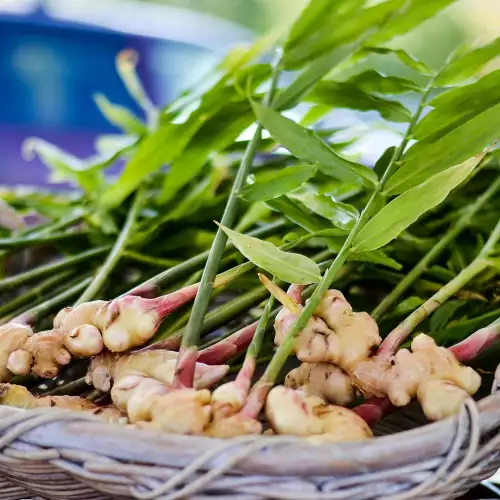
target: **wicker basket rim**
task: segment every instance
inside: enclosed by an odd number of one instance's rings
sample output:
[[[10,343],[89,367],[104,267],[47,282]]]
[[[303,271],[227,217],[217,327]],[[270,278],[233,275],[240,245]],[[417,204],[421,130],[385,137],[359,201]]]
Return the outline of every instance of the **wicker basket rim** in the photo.
[[[53,409],[23,410],[7,407],[0,407],[0,430],[4,434],[0,441],[0,450],[16,439],[28,444],[56,450],[75,450],[85,453],[93,453],[122,461],[162,466],[187,466],[200,457],[209,455],[213,451],[213,459],[207,459],[204,466],[212,468],[229,456],[238,455],[239,450],[251,449],[251,453],[244,454],[233,470],[246,474],[285,475],[349,475],[383,470],[432,459],[448,451],[464,423],[459,415],[421,427],[367,441],[318,445],[307,442],[301,438],[282,436],[246,436],[229,440],[206,437],[166,434],[154,431],[124,427],[99,421],[96,417],[66,410]],[[486,397],[477,403],[477,426],[483,436],[498,426],[500,419],[500,393]]]

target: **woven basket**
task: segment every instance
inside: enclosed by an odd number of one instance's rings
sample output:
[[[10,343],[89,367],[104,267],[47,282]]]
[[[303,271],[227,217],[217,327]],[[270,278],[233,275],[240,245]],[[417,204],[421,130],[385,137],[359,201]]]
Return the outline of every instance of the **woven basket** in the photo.
[[[0,500],[19,500],[33,495],[47,499],[110,499],[171,500],[185,498],[196,500],[212,499],[249,500],[275,499],[298,500],[371,500],[442,499],[455,498],[494,473],[500,466],[500,395],[497,378],[492,395],[477,402],[467,400],[458,416],[420,427],[422,419],[413,408],[408,407],[384,419],[376,430],[378,434],[390,434],[366,442],[325,445],[311,445],[298,438],[282,436],[250,436],[229,440],[164,434],[103,423],[94,417],[77,412],[49,409],[27,411],[0,406]]]

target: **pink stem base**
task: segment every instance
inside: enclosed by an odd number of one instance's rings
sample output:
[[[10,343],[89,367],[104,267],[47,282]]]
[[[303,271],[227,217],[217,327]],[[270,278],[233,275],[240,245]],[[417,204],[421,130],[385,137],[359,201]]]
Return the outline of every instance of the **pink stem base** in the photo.
[[[192,388],[194,384],[194,377],[197,359],[198,357],[198,352],[196,348],[191,347],[179,353],[174,379],[173,386],[176,388]]]

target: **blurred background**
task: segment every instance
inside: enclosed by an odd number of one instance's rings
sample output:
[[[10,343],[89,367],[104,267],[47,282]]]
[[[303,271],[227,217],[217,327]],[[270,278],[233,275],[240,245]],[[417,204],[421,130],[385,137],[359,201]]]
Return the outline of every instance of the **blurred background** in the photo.
[[[102,91],[112,102],[135,109],[134,103],[126,93],[115,71],[114,58],[121,49],[134,48],[141,54],[139,73],[157,105],[164,105],[204,75],[228,49],[238,44],[246,44],[270,30],[284,27],[296,17],[304,5],[306,0],[0,0],[0,184],[44,184],[47,180],[46,169],[37,161],[27,163],[20,157],[21,144],[26,137],[39,136],[77,155],[89,156],[93,153],[95,136],[117,131],[104,120],[91,98],[94,93]],[[417,30],[396,43],[434,67],[439,66],[452,48],[465,41],[485,43],[500,35],[500,0],[461,0],[437,18],[425,23]],[[398,69],[386,68],[396,75]]]

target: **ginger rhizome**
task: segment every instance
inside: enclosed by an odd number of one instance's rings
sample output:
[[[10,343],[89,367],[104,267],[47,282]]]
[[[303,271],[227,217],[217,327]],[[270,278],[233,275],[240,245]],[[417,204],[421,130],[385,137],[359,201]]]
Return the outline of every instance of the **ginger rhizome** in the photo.
[[[388,396],[393,406],[405,406],[416,396],[429,419],[443,418],[456,412],[464,398],[477,392],[481,383],[481,377],[472,368],[461,365],[452,352],[436,345],[432,338],[422,334],[415,337],[411,345],[411,350],[401,348],[394,356],[372,355],[381,341],[376,323],[367,313],[355,313],[342,294],[335,290],[329,290],[297,340],[295,351],[297,358],[304,363],[289,373],[285,383],[288,387],[299,389],[311,395],[319,396],[331,402],[344,405],[351,402],[357,391],[367,398],[379,398]],[[297,314],[283,307],[276,319],[275,326],[276,333],[275,340],[278,345],[282,342]],[[299,305],[300,297],[297,287],[292,286],[288,293]]]

